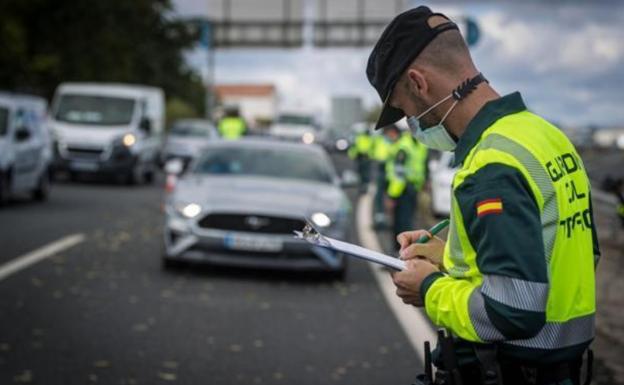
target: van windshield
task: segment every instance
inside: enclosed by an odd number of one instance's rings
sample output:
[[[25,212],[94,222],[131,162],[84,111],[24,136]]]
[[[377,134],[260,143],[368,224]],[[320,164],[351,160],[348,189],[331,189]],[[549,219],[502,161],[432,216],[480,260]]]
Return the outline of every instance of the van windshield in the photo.
[[[8,128],[8,117],[9,113],[8,109],[0,107],[0,136],[5,136]]]
[[[78,94],[65,94],[60,97],[55,116],[57,120],[70,123],[96,125],[125,125],[130,123],[132,119],[135,105],[135,100],[127,98]]]

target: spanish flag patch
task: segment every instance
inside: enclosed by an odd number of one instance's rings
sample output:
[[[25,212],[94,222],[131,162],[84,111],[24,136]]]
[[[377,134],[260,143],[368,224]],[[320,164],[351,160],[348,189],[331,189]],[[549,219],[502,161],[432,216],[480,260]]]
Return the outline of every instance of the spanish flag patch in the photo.
[[[477,216],[479,217],[490,214],[499,214],[503,212],[503,206],[502,201],[499,197],[494,199],[489,199],[478,202],[476,206],[477,210]]]

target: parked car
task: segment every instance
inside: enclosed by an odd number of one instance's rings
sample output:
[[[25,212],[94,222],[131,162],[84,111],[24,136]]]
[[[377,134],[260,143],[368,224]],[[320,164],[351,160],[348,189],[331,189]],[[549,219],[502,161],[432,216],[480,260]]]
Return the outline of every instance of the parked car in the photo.
[[[431,183],[432,205],[432,213],[435,217],[444,218],[450,216],[451,204],[451,197],[452,183],[456,168],[453,168],[454,154],[450,152],[443,152],[440,157],[429,162],[429,170]]]
[[[47,103],[44,98],[22,94],[0,93],[0,204],[6,204],[12,195],[27,193],[37,200],[43,201],[48,197],[49,189],[49,171],[52,155],[50,136],[45,123],[47,107]]]
[[[174,122],[168,132],[161,154],[161,162],[163,165],[169,160],[175,158],[181,159],[186,167],[191,160],[197,156],[203,146],[205,146],[208,142],[219,139],[219,135],[217,129],[213,123],[207,120],[199,119],[182,119]]]
[[[247,138],[239,141],[215,141],[204,147],[202,154],[177,181],[165,204],[166,219],[165,223],[163,263],[165,267],[175,266],[184,261],[196,261],[225,265],[263,268],[324,271],[340,277],[345,273],[346,261],[344,256],[309,244],[293,237],[293,231],[303,229],[307,218],[331,237],[342,239],[347,237],[351,207],[350,202],[341,187],[341,182],[327,154],[321,147],[262,139]],[[174,161],[166,165],[166,172],[175,174],[181,171],[181,163]]]
[[[159,158],[164,118],[164,94],[160,88],[137,85],[98,83],[63,83],[57,89],[52,105],[50,124],[54,140],[54,170],[69,172],[71,176],[81,173],[113,175],[120,178],[129,184],[139,183],[152,180]]]

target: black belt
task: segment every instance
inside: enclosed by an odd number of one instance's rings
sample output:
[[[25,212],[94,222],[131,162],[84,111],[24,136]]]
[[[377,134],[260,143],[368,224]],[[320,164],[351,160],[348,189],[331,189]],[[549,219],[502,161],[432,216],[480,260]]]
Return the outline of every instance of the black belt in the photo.
[[[542,365],[538,366],[524,363],[502,360],[500,364],[503,378],[505,384],[549,384],[558,383],[569,379],[574,384],[580,384],[580,373],[583,359],[579,358],[578,360],[563,362],[551,365]]]

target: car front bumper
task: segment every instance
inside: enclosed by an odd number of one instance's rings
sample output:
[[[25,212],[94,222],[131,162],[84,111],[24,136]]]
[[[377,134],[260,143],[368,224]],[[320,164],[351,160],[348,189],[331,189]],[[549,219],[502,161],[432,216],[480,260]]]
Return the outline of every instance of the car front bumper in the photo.
[[[290,235],[263,234],[199,228],[190,221],[174,216],[167,217],[164,235],[165,254],[164,258],[171,260],[198,262],[227,266],[287,270],[328,271],[341,271],[345,269],[346,261],[344,255],[324,248],[312,245],[302,240],[296,239]],[[255,239],[261,242],[269,242],[272,246],[267,250],[266,245],[260,250],[252,246],[246,247],[235,246],[231,240],[238,238],[249,239]]]
[[[97,156],[74,156],[69,153],[61,153],[55,150],[53,161],[51,166],[53,171],[99,174],[114,174],[131,172],[136,164],[138,159],[136,155],[125,149],[115,149],[109,153]]]

